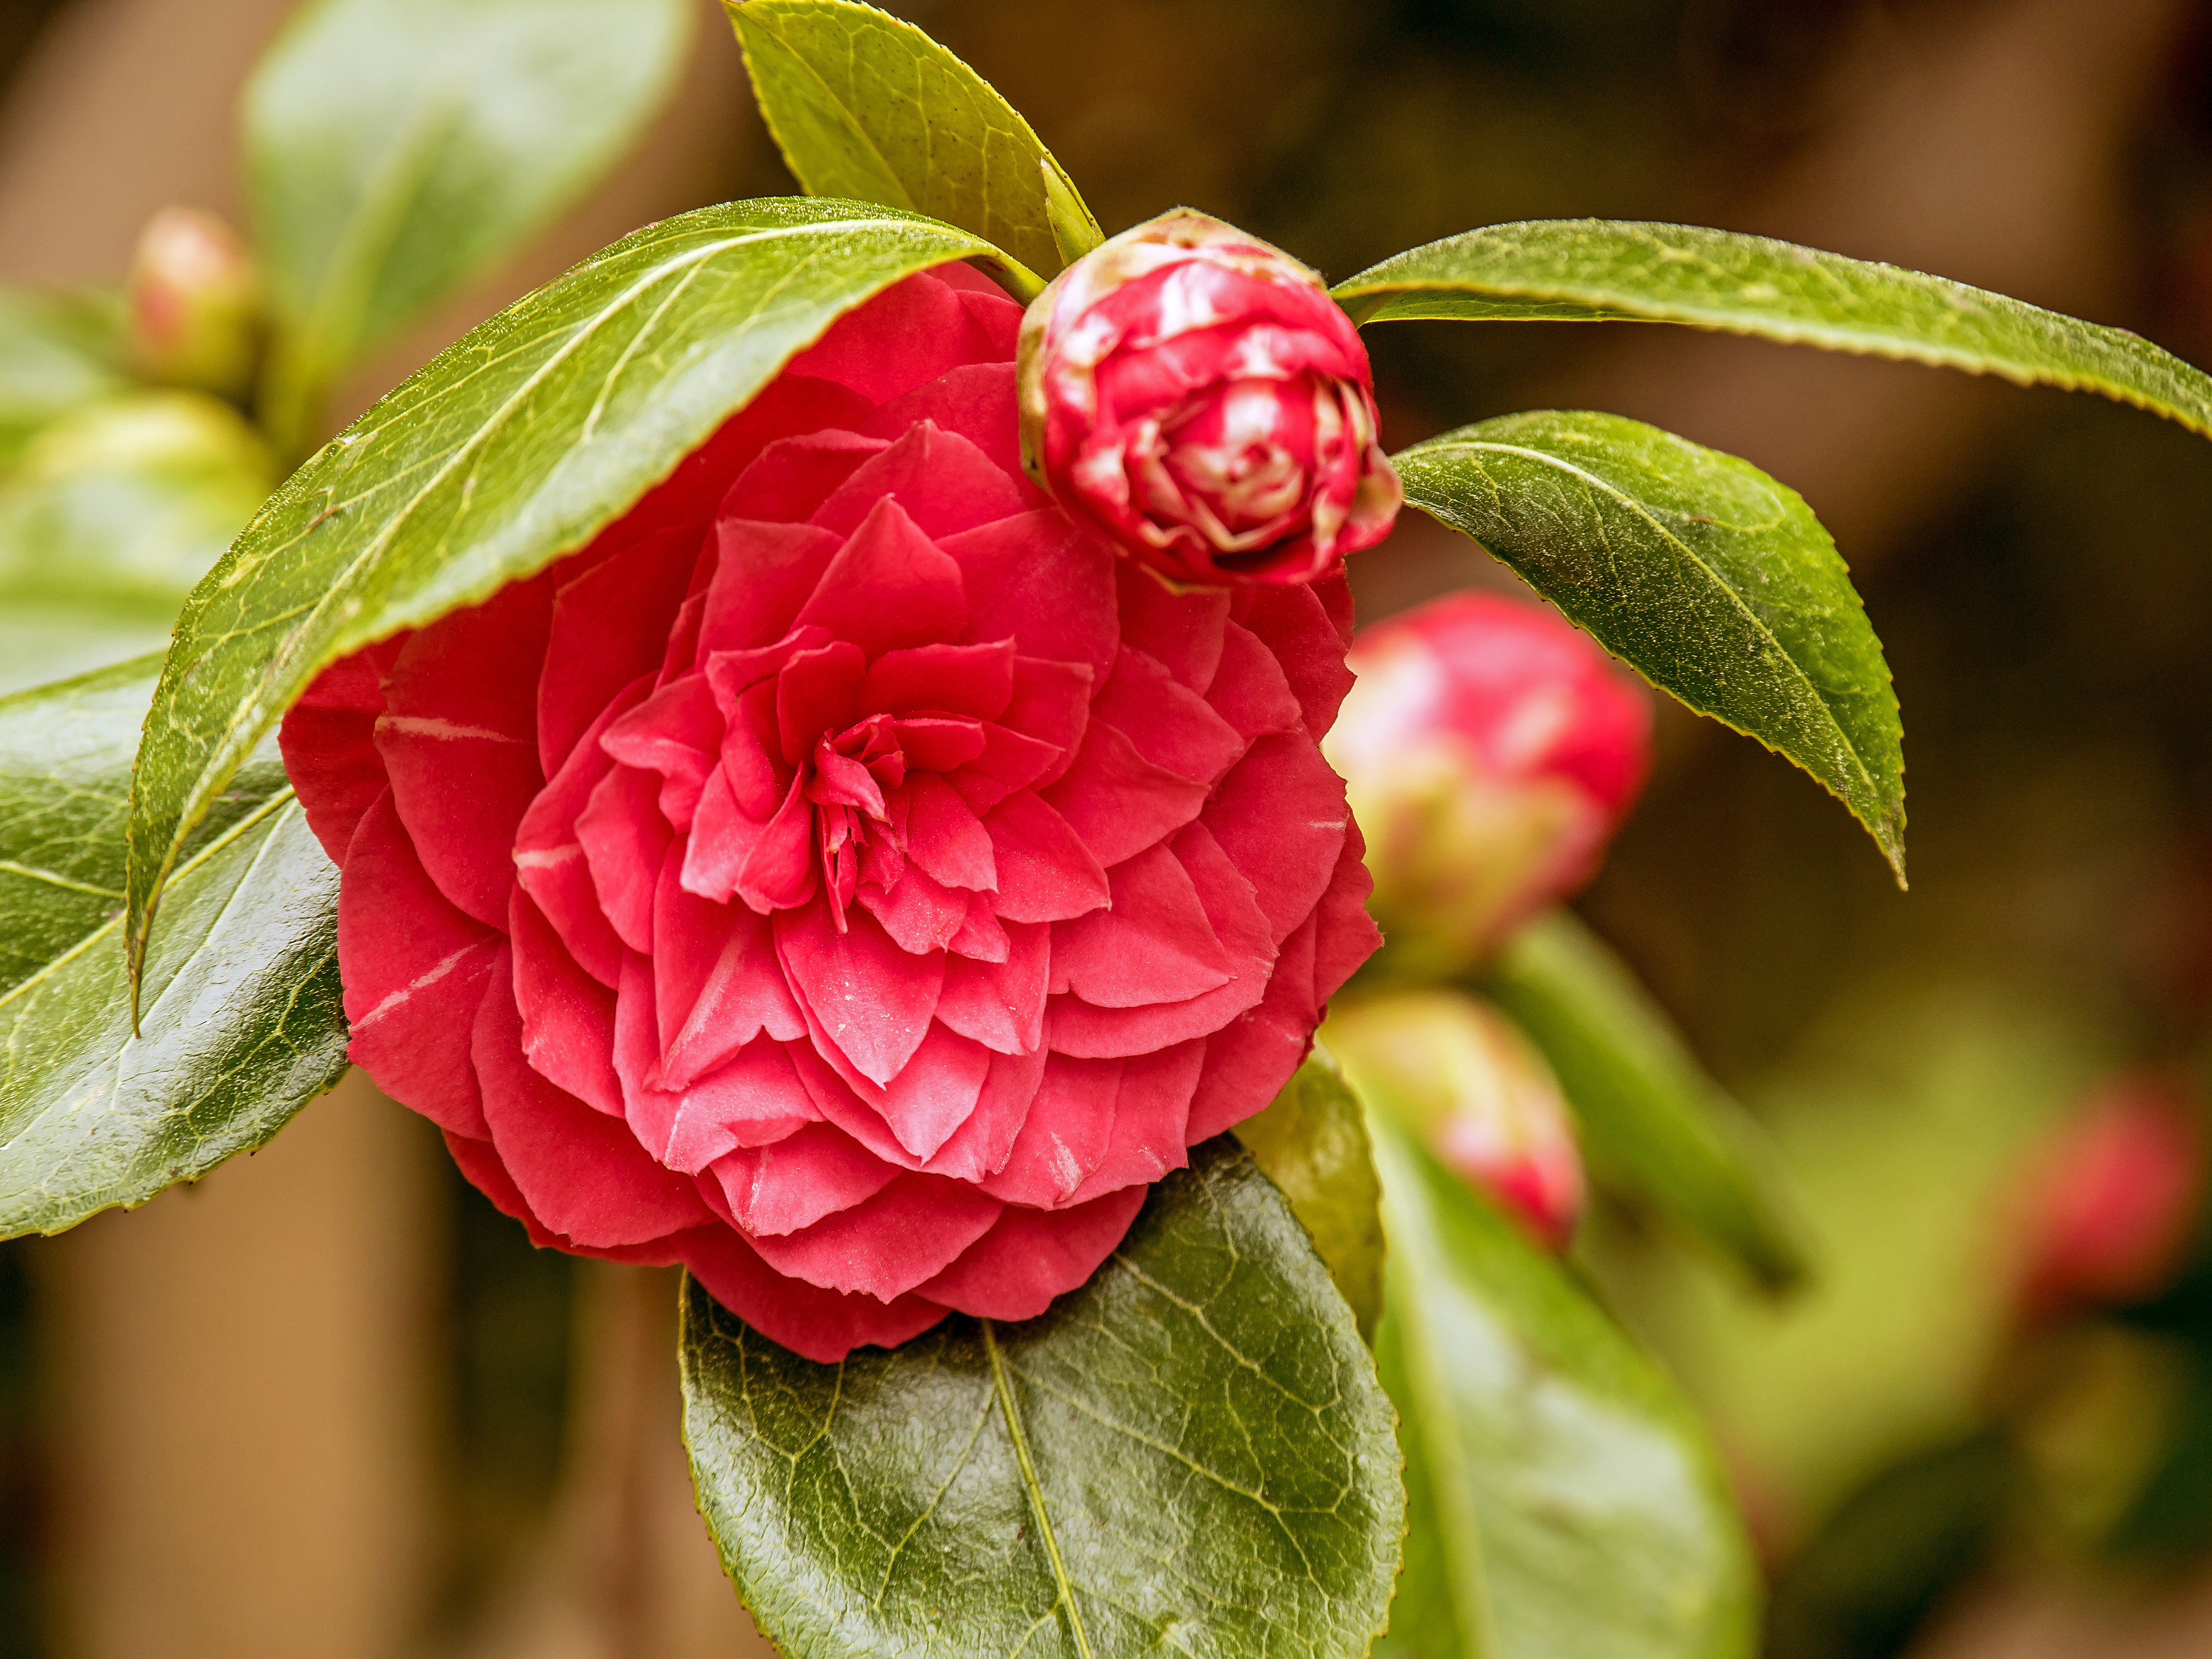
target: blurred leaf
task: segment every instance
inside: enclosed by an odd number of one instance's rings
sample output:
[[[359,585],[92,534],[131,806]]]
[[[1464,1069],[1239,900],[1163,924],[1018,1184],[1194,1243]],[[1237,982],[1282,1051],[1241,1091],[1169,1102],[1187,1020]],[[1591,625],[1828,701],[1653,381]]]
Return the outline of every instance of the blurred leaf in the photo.
[[[1091,1279],[1037,1319],[1010,1327],[957,1316],[895,1351],[860,1349],[840,1365],[813,1364],[766,1340],[688,1284],[682,1349],[686,1434],[701,1506],[733,1580],[763,1631],[790,1659],[990,1654],[1100,1659],[1167,1652],[1291,1659],[1359,1659],[1384,1620],[1405,1522],[1390,1409],[1346,1308],[1283,1197],[1228,1138],[1218,1138],[1155,1188],[1123,1244]]]
[[[694,15],[689,0],[315,0],[294,15],[247,87],[242,112],[252,202],[279,324],[264,380],[264,420],[288,453],[309,447],[324,393],[356,358],[495,263],[592,187],[665,100],[691,38]]]
[[[1410,1513],[1405,1568],[1378,1659],[1747,1659],[1757,1642],[1757,1576],[1747,1539],[1698,1420],[1655,1364],[1637,1349],[1561,1267],[1387,1120],[1371,1117],[1389,1247],[1385,1311],[1376,1351],[1384,1381],[1401,1413]]]
[[[1768,1288],[1784,1289],[1802,1279],[1807,1266],[1803,1227],[1759,1127],[1705,1074],[1667,1018],[1614,953],[1570,912],[1560,908],[1535,920],[1513,937],[1490,969],[1484,989],[1544,1051],[1583,1127],[1584,1148],[1601,1173],[1646,1198],[1733,1257]]]
[[[36,430],[76,407],[120,391],[128,384],[114,361],[112,320],[102,319],[97,303],[0,290],[0,470],[12,465]]]
[[[1379,1207],[1381,1195],[1362,1109],[1335,1060],[1318,1045],[1267,1109],[1238,1124],[1233,1132],[1288,1200],[1355,1316],[1362,1338],[1371,1345],[1382,1305],[1383,1241]]]
[[[346,1037],[336,958],[337,872],[310,835],[273,754],[243,769],[181,859],[170,888],[169,924],[147,965],[142,1035],[133,1037],[121,937],[124,843],[131,757],[160,664],[151,657],[0,702],[0,1237],[61,1230],[110,1205],[134,1205],[266,1141],[307,1100],[335,1085],[345,1069]]]
[[[2018,383],[2091,392],[2169,417],[2201,434],[2212,435],[2212,378],[2133,333],[2056,313],[1948,279],[1750,235],[1694,227],[1601,220],[1530,221],[1469,231],[1395,256],[1336,286],[1333,293],[1358,322],[1419,319],[1659,321],[1996,375]]]
[[[130,945],[143,951],[152,909],[179,845],[240,765],[322,667],[365,645],[473,603],[579,547],[626,510],[844,313],[913,270],[990,251],[975,239],[926,220],[851,204],[778,198],[703,209],[633,234],[485,323],[386,397],[283,483],[192,597],[180,618],[136,773],[131,838]]]
[[[1048,276],[1104,239],[1071,180],[1017,111],[970,68],[915,27],[854,0],[724,0],[745,55],[763,114],[793,173],[809,194],[872,201],[929,215],[988,238],[1030,271]]]
[[[1475,423],[1414,446],[1394,457],[1410,501],[1474,538],[1656,686],[1790,759],[1833,793],[1869,830],[1903,884],[1905,815],[1901,727],[1887,662],[1832,539],[1797,495],[1745,462],[1621,416],[1583,411],[1534,411]]]
[[[264,499],[274,480],[270,458],[252,429],[228,406],[191,393],[145,392],[96,402],[58,418],[40,432],[0,487],[0,695],[160,648],[187,595]]]

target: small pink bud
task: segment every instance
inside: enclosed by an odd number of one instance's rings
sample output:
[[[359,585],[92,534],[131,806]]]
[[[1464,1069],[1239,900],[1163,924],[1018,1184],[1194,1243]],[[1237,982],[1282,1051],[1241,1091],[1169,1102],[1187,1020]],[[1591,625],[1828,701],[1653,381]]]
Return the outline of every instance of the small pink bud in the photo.
[[[1614,670],[1600,647],[1546,606],[1498,595],[1467,592],[1439,599],[1361,632],[1348,659],[1358,677],[1324,750],[1346,780],[1376,884],[1370,905],[1400,969],[1446,975],[1474,963],[1529,916],[1577,888],[1590,877],[1649,769],[1649,700]]]
[[[235,400],[242,398],[252,383],[263,327],[261,279],[252,254],[228,224],[212,214],[173,206],[155,213],[140,234],[127,283],[129,346],[139,371],[157,382],[202,390]]]
[[[1509,1211],[1540,1243],[1554,1251],[1566,1248],[1584,1205],[1584,1180],[1569,1108],[1547,1064],[1519,1030],[1488,1004],[1458,991],[1434,988],[1358,1000],[1332,1013],[1322,1036],[1364,1099],[1421,1137],[1442,1162]]]
[[[1330,573],[1346,555],[1375,544],[1389,532],[1403,496],[1395,471],[1380,447],[1370,363],[1357,331],[1312,270],[1222,221],[1180,209],[1115,236],[1062,272],[1027,310],[1020,334],[1018,381],[1024,455],[1030,471],[1070,514],[1103,532],[1118,549],[1175,584],[1304,583]]]
[[[2024,1310],[2037,1315],[2070,1306],[2128,1304],[2155,1292],[2178,1267],[2199,1213],[2204,1188],[2204,1129],[2197,1111],[2168,1086],[2151,1078],[2129,1077],[2114,1081],[2044,1138],[2029,1156],[2019,1200],[2020,1296]]]

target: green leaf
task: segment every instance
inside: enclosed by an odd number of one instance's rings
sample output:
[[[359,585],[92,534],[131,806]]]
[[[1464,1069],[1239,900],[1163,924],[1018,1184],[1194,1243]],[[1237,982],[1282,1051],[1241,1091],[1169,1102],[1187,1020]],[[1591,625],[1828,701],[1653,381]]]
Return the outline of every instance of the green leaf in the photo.
[[[369,643],[473,603],[580,546],[629,507],[842,313],[912,271],[991,251],[976,239],[926,220],[849,203],[775,199],[703,209],[632,234],[480,326],[386,397],[285,483],[199,586],[179,619],[137,766],[131,832],[130,948],[143,952],[155,902],[182,842],[238,768],[321,668]]]
[[[1644,1196],[1729,1255],[1771,1290],[1786,1289],[1802,1279],[1808,1265],[1804,1229],[1757,1124],[1704,1073],[1665,1017],[1612,951],[1570,912],[1561,909],[1536,919],[1512,938],[1490,968],[1483,990],[1521,1026],[1548,1059],[1583,1127],[1584,1149],[1603,1176]]]
[[[1947,279],[1759,237],[1696,227],[1595,220],[1522,222],[1471,231],[1391,257],[1332,290],[1357,321],[1422,319],[1658,321],[1996,375],[2018,383],[2091,392],[2147,410],[2212,436],[2212,377],[2130,332],[2064,316]]]
[[[1225,1137],[1157,1186],[1123,1244],[1085,1286],[1019,1326],[955,1318],[896,1351],[862,1349],[834,1367],[804,1361],[754,1334],[693,1284],[685,1290],[683,1362],[686,1432],[701,1507],[739,1592],[767,1634],[790,1659],[994,1655],[1097,1659],[1161,1653],[1359,1659],[1384,1620],[1404,1522],[1390,1410],[1347,1310],[1281,1194]]]
[[[693,11],[687,0],[317,0],[295,15],[246,89],[243,114],[252,197],[278,325],[264,383],[264,416],[283,447],[296,452],[312,440],[324,392],[349,363],[501,258],[592,186],[665,100],[692,37]]]
[[[189,592],[264,498],[274,479],[266,448],[234,410],[185,392],[140,392],[91,403],[46,425],[0,486],[0,694],[159,648]]]
[[[984,236],[1028,270],[1048,276],[1104,240],[1100,228],[1066,174],[1017,111],[968,65],[912,25],[852,0],[724,0],[744,53],[764,118],[795,175],[809,194],[873,201],[929,215]]]
[[[1869,830],[1903,884],[1905,812],[1901,727],[1887,662],[1834,544],[1799,495],[1747,463],[1622,416],[1581,411],[1534,411],[1480,422],[1423,442],[1394,457],[1410,501],[1476,540],[1638,672],[1686,704],[1782,753],[1832,792]]]
[[[1379,1116],[1372,1121],[1389,1245],[1386,1311],[1376,1350],[1384,1381],[1400,1410],[1410,1509],[1406,1565],[1380,1659],[1743,1659],[1755,1650],[1757,1570],[1721,1473],[1692,1413],[1654,1364],[1636,1349],[1560,1265],[1540,1252],[1500,1213]]]
[[[128,384],[114,361],[112,322],[96,302],[0,290],[0,469],[11,465],[36,430],[78,406],[122,391]]]
[[[1354,1314],[1362,1338],[1370,1343],[1382,1312],[1384,1246],[1379,1207],[1381,1196],[1362,1109],[1334,1059],[1318,1045],[1267,1109],[1237,1125],[1234,1133],[1267,1176],[1281,1189]]]
[[[150,658],[0,702],[0,1237],[61,1230],[110,1205],[134,1205],[266,1141],[304,1103],[343,1075],[346,1042],[336,957],[337,872],[312,837],[273,754],[258,757],[218,803],[171,881],[168,925],[147,965],[142,1033],[135,1038],[120,940],[125,823],[131,757],[160,663]]]

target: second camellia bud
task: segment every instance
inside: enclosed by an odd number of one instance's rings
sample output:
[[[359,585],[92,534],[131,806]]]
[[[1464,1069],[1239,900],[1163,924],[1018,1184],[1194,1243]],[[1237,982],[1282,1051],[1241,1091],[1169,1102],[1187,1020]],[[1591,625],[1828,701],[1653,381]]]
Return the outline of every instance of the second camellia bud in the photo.
[[[1569,1108],[1547,1063],[1516,1027],[1487,1003],[1454,990],[1431,989],[1360,999],[1331,1013],[1324,1038],[1363,1099],[1421,1138],[1439,1159],[1512,1215],[1538,1242],[1554,1250],[1565,1248],[1584,1207],[1585,1185]]]
[[[140,371],[156,382],[206,392],[234,401],[242,401],[253,381],[264,332],[263,289],[258,264],[235,232],[216,215],[173,206],[154,214],[139,235],[127,283],[128,343],[131,356]]]
[[[1641,785],[1649,764],[1650,703],[1613,666],[1600,647],[1545,605],[1493,594],[1466,592],[1441,599],[1360,633],[1349,659],[1358,677],[1325,747],[1329,760],[1346,778],[1376,884],[1370,910],[1383,930],[1391,971],[1408,975],[1450,975],[1481,960],[1521,923],[1586,882]]]
[[[1370,363],[1356,329],[1310,269],[1246,233],[1204,215],[1179,209],[1113,238],[1062,272],[1027,310],[1019,340],[1019,394],[1024,462],[1066,511],[1156,574],[1179,586],[1310,582],[1388,535],[1403,497],[1395,472],[1380,447]]]

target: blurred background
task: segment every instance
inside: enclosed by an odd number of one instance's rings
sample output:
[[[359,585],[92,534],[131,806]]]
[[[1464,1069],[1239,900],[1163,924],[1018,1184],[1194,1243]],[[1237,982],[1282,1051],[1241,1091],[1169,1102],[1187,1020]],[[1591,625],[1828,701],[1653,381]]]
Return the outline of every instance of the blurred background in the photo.
[[[2130,1100],[2195,1124],[2212,991],[2212,446],[2128,410],[1929,371],[1637,325],[1394,324],[1370,331],[1390,447],[1521,407],[1615,410],[1747,458],[1803,493],[1837,536],[1891,658],[1908,731],[1913,892],[1902,896],[1848,817],[1783,761],[1676,710],[1662,714],[1656,776],[1580,909],[1626,955],[1784,1149],[1820,1252],[1817,1281],[1785,1302],[1765,1300],[1618,1208],[1585,1230],[1582,1263],[1709,1413],[1775,1579],[1775,1659],[2212,1654],[2212,1272],[2191,1252],[2200,1170],[2174,1200],[2178,1243],[2128,1273],[2053,1297],[2028,1283],[2026,1232],[2054,1166],[2125,1152]],[[0,1244],[0,1659],[524,1655],[640,1659],[762,1652],[693,1515],[678,1433],[670,1278],[538,1254],[452,1172],[430,1128],[354,1079],[252,1159],[58,1238]],[[1918,267],[2142,331],[2200,364],[2212,362],[2212,6],[2186,0],[923,0],[896,6],[968,59],[1030,117],[1112,232],[1177,202],[1234,219],[1340,278],[1401,247],[1500,220],[1589,215],[1713,223]],[[234,104],[290,0],[0,0],[0,284],[61,292],[116,285],[149,215],[176,204],[242,217]],[[702,0],[690,65],[663,116],[611,181],[526,252],[360,370],[328,411],[332,428],[481,318],[632,227],[703,203],[792,189],[759,125],[720,8]],[[1353,574],[1368,618],[1468,582],[1509,585],[1469,544],[1413,514]],[[0,681],[15,686],[134,626],[0,601]]]

